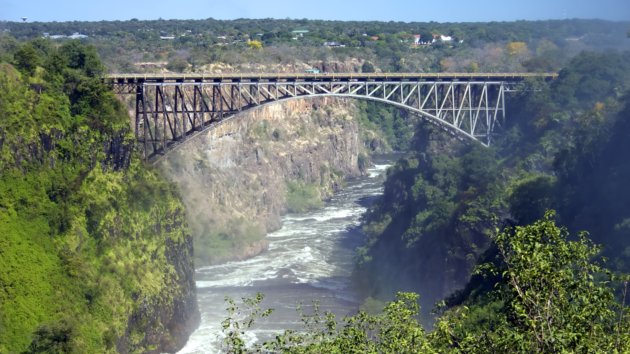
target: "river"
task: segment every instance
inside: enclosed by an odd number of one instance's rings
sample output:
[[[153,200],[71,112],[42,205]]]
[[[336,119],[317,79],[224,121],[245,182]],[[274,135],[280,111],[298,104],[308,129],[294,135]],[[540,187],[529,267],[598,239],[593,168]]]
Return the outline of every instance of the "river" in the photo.
[[[333,311],[339,318],[356,312],[359,305],[358,296],[351,287],[351,275],[355,248],[361,244],[361,235],[357,228],[369,202],[382,193],[384,176],[388,160],[384,160],[367,171],[367,175],[347,182],[343,190],[333,196],[321,209],[302,214],[288,214],[284,216],[282,229],[266,235],[270,241],[268,251],[247,260],[200,268],[196,272],[196,282],[201,320],[200,326],[191,336],[187,344],[179,353],[220,353],[222,341],[221,323],[227,316],[225,300],[226,295],[238,301],[244,297],[252,297],[259,291],[266,297],[260,307],[274,309],[273,313],[248,332],[245,339],[250,343],[264,340],[288,328],[299,329],[300,317],[296,310],[300,303],[309,308],[315,300],[320,306],[321,311]]]

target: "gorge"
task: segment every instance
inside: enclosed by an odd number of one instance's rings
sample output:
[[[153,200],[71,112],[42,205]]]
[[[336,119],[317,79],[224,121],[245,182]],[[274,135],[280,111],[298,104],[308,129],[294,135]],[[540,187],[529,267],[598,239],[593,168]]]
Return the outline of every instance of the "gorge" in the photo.
[[[629,212],[630,53],[626,22],[583,20],[457,24],[283,20],[211,20],[177,20],[52,23],[0,23],[0,353],[36,353],[45,351],[77,353],[248,352],[262,339],[270,352],[628,352],[630,314],[626,296],[630,279]],[[134,129],[137,88],[121,100],[104,84],[109,73],[145,70],[139,63],[156,59],[168,64],[145,69],[153,76],[192,76],[191,82],[161,82],[153,86],[189,84],[188,96],[211,67],[214,77],[248,71],[251,77],[272,71],[282,73],[323,70],[332,85],[319,85],[318,93],[345,89],[409,104],[414,94],[444,95],[446,100],[428,105],[436,112],[449,112],[455,120],[481,112],[480,105],[497,114],[506,108],[505,119],[488,120],[490,147],[459,138],[422,118],[382,103],[327,97],[291,99],[253,109],[253,97],[240,113],[206,130],[198,129],[154,166],[144,160]],[[480,73],[521,73],[522,82],[504,88],[506,104],[457,104],[467,91],[443,81],[434,86],[409,85],[404,72],[474,77]],[[265,294],[261,307],[275,307],[275,315],[256,319],[250,332],[238,322],[258,290]],[[373,92],[355,81],[357,73],[366,79],[397,72],[400,80]],[[41,32],[79,27],[90,36],[81,40],[42,38]],[[421,45],[413,33],[449,33],[459,40]],[[154,97],[152,119],[174,111],[168,99]],[[260,91],[267,98],[294,89],[264,84]],[[319,298],[323,317],[311,316],[313,296]],[[378,158],[389,151],[405,152],[388,161]],[[180,33],[162,40],[160,30],[176,32]],[[531,73],[554,72],[540,81]],[[304,27],[299,38],[292,39],[291,30]],[[334,82],[340,72],[346,73],[343,85]],[[305,317],[293,311],[300,301]],[[237,302],[226,305],[225,294]]]

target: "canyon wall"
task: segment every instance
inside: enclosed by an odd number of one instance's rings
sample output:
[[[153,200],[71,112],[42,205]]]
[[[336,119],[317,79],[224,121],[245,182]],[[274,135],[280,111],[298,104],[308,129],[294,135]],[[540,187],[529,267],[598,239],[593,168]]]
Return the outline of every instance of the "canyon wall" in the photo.
[[[300,211],[317,206],[343,184],[343,179],[359,175],[367,163],[364,145],[357,120],[358,110],[353,101],[328,98],[315,98],[275,103],[244,112],[222,122],[214,128],[200,134],[165,157],[157,164],[163,173],[178,184],[188,212],[189,221],[194,236],[197,266],[253,256],[266,248],[265,234],[280,227],[280,216],[287,211]]]

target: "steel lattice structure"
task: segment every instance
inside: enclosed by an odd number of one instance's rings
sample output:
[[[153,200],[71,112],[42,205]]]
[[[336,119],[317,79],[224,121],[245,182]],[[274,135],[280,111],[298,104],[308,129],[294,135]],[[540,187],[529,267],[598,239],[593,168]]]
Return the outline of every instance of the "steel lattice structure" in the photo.
[[[119,93],[136,93],[135,133],[146,160],[151,160],[164,154],[196,133],[204,130],[227,118],[245,110],[267,104],[292,99],[327,96],[366,99],[391,104],[416,113],[443,127],[488,146],[491,142],[493,131],[505,118],[505,96],[512,84],[526,77],[509,74],[463,74],[439,77],[422,74],[346,74],[276,75],[270,77],[233,75],[220,77],[179,77],[113,76],[109,78]],[[552,78],[554,74],[544,74],[542,78]]]

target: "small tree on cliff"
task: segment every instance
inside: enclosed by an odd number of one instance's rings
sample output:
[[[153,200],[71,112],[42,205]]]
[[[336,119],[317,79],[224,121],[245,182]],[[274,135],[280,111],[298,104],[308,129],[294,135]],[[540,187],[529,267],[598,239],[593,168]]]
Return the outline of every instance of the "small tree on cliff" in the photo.
[[[186,59],[178,57],[175,57],[169,61],[166,67],[167,69],[171,71],[180,73],[185,71],[188,67],[188,63]]]
[[[375,68],[373,64],[371,62],[367,61],[365,61],[362,66],[362,69],[361,69],[363,73],[373,73],[375,72]]]

